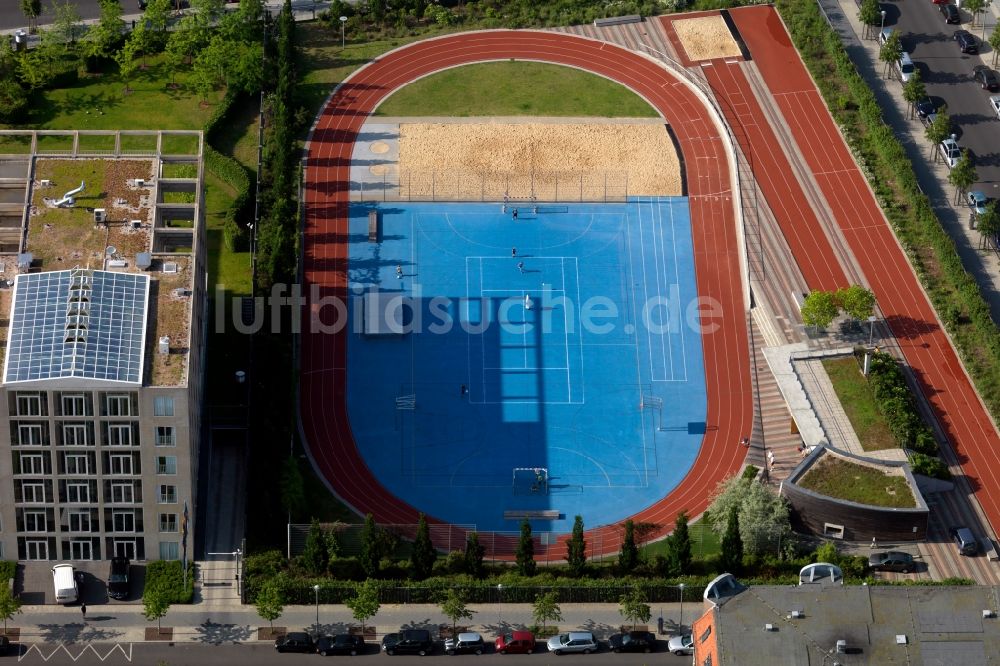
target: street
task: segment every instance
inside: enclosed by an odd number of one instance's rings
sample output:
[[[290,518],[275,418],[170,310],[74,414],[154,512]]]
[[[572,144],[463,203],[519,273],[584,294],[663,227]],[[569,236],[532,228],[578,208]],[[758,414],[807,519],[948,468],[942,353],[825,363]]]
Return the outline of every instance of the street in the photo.
[[[19,0],[6,0],[0,4],[0,30],[5,30],[21,28],[27,28],[27,19],[21,10]],[[72,0],[72,4],[76,5],[78,12],[82,19],[97,19],[100,15],[99,0]],[[38,18],[38,25],[44,25],[54,21],[53,0],[42,0],[43,13]],[[133,13],[138,11],[136,0],[124,0],[122,5],[125,13]]]

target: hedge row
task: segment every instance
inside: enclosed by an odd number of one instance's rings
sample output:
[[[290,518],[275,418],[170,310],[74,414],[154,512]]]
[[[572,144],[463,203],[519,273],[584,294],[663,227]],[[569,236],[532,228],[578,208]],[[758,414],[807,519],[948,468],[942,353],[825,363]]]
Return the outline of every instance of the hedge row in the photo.
[[[888,427],[898,445],[903,448],[908,448],[925,455],[936,455],[938,451],[937,443],[931,430],[921,416],[915,397],[897,360],[885,352],[875,352],[870,355],[867,379],[872,391],[876,406],[885,419]]]
[[[190,562],[187,574],[187,586],[184,585],[184,574],[181,562],[176,560],[169,561],[161,560],[149,562],[146,567],[144,591],[144,596],[153,590],[160,590],[170,604],[190,604],[193,600],[195,565]]]
[[[0,584],[6,585],[6,582],[10,579],[15,577],[17,562],[15,561],[0,561]]]
[[[235,159],[220,153],[212,147],[216,131],[223,126],[240,95],[229,90],[203,127],[206,145],[204,153],[205,159],[205,167],[236,190],[236,197],[233,204],[226,213],[223,231],[226,248],[231,251],[245,251],[249,249],[246,230],[238,221],[247,217],[249,213],[249,206],[251,199],[252,181],[247,169]]]
[[[941,226],[929,198],[921,191],[911,163],[901,143],[883,120],[881,110],[872,90],[859,74],[836,32],[827,24],[814,0],[777,0],[776,4],[803,58],[810,70],[915,270],[952,338],[962,360],[994,418],[1000,418],[1000,334],[978,285],[962,264],[954,242]]]

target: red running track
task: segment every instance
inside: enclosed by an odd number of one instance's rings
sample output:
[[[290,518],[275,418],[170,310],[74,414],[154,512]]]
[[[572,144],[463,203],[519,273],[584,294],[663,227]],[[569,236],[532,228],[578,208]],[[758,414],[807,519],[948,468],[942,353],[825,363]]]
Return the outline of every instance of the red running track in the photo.
[[[769,6],[733,10],[731,14],[825,198],[842,235],[878,299],[878,303],[921,388],[933,408],[995,533],[1000,524],[1000,437],[961,364],[928,299],[837,128],[776,11]],[[812,218],[794,218],[782,221],[782,230],[791,225],[791,238],[811,236],[815,241],[803,254],[794,246],[810,287],[823,288],[843,272],[826,268],[835,264],[834,250],[824,234],[815,234]],[[785,179],[791,178],[791,169],[784,160]],[[737,68],[727,68],[735,81]]]
[[[655,62],[613,45],[566,34],[529,31],[493,31],[450,36],[421,42],[392,51],[354,73],[333,95],[322,111],[308,145],[308,166],[305,177],[306,219],[304,245],[304,271],[307,293],[315,284],[321,297],[347,297],[347,212],[349,167],[356,136],[370,112],[392,91],[420,77],[453,66],[482,61],[516,59],[542,61],[577,67],[622,83],[643,96],[671,123],[683,154],[686,169],[699,296],[714,299],[720,306],[716,315],[703,318],[703,324],[716,324],[717,331],[702,336],[708,405],[708,430],[696,461],[685,478],[669,495],[650,507],[636,507],[635,520],[661,524],[661,532],[671,529],[676,514],[684,509],[694,516],[705,508],[717,483],[738,470],[746,451],[737,442],[751,430],[752,412],[749,354],[736,222],[733,206],[728,157],[716,126],[695,94]],[[300,414],[302,431],[315,466],[335,494],[359,512],[373,514],[378,523],[416,523],[417,510],[387,491],[364,462],[353,439],[345,397],[346,333],[310,332],[311,319],[333,324],[337,309],[312,301],[305,321],[301,347]],[[607,553],[619,550],[620,530],[612,525],[590,531],[589,542]]]

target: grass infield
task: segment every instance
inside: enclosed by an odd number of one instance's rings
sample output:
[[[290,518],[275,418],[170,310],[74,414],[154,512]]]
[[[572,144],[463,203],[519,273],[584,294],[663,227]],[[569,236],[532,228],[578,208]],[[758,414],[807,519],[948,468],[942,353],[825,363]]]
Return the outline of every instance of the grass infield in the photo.
[[[824,360],[823,364],[839,399],[865,451],[871,451],[897,448],[896,443],[883,416],[878,410],[870,388],[865,378],[859,370],[857,362],[853,357],[833,360]]]

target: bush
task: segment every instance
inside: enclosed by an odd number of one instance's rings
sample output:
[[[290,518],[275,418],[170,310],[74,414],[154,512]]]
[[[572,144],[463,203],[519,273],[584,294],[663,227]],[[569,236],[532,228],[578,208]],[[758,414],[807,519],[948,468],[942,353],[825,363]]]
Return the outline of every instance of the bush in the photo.
[[[8,580],[15,577],[17,564],[17,561],[0,561],[0,584],[6,585]]]
[[[195,573],[193,563],[189,568],[187,575],[187,586],[184,585],[184,574],[181,562],[176,560],[170,561],[159,560],[148,563],[146,567],[144,596],[154,590],[161,591],[169,604],[192,604]]]
[[[910,464],[913,473],[944,480],[951,479],[951,474],[947,465],[940,458],[919,453],[913,453],[910,458]]]

